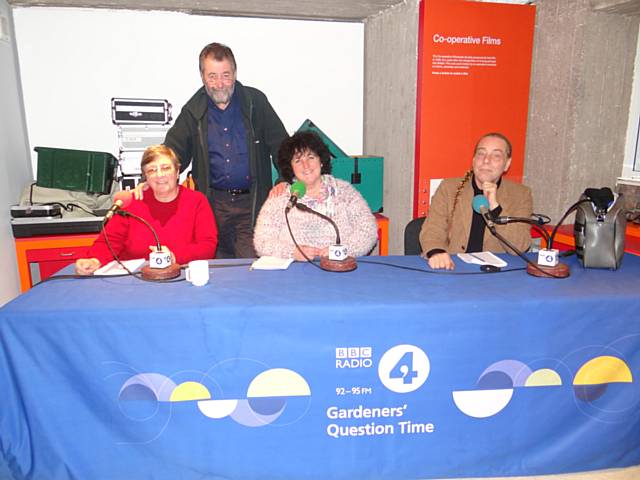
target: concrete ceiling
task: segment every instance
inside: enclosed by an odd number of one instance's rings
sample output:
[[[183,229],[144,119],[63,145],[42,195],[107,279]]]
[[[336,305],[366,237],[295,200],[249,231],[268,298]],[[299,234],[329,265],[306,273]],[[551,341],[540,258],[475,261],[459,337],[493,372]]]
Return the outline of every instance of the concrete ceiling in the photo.
[[[8,0],[9,5],[28,7],[36,6],[57,7],[77,7],[94,8],[179,11],[192,14],[260,17],[344,21],[361,21],[370,16],[375,15],[396,5],[403,3],[407,0],[269,0],[265,1],[247,0]]]
[[[241,0],[8,0],[9,5],[27,7],[37,6],[56,7],[65,7],[176,11],[193,14],[206,15],[302,19],[358,22],[400,4],[415,0]],[[640,15],[640,0],[590,0],[591,7],[597,12],[628,15]],[[501,0],[510,3],[541,3],[545,0]],[[478,1],[500,1],[498,0],[474,0]]]

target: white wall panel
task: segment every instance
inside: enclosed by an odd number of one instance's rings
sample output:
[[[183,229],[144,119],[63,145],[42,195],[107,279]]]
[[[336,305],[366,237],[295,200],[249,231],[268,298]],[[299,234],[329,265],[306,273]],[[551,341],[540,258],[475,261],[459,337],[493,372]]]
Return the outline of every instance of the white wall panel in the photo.
[[[118,97],[166,98],[173,104],[175,117],[184,103],[200,85],[197,57],[202,47],[212,41],[226,43],[234,52],[238,65],[238,80],[265,92],[291,134],[309,117],[348,154],[362,154],[363,92],[363,24],[309,21],[199,16],[172,12],[30,7],[14,9],[18,49],[25,101],[27,123],[31,147],[42,146],[107,151],[117,155],[117,134],[110,117],[110,98]]]

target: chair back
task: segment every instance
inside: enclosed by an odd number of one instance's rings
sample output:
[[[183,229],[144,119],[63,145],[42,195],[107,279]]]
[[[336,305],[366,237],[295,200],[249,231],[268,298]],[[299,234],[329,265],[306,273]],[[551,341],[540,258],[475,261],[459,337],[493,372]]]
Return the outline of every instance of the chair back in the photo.
[[[194,180],[192,176],[191,171],[189,171],[185,179],[182,183],[181,185],[186,188],[192,190],[196,190],[197,188]]]
[[[410,221],[406,226],[404,232],[404,255],[420,255],[422,251],[419,240],[419,235],[426,217],[420,217]]]

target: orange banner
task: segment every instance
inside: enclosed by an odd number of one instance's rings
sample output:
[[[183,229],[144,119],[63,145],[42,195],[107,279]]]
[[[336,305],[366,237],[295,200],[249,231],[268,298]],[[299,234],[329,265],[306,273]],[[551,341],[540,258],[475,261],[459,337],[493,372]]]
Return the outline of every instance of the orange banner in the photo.
[[[456,0],[423,0],[420,6],[420,26],[419,53],[414,217],[426,215],[432,188],[438,179],[461,176],[470,168],[474,146],[479,137],[488,132],[501,132],[511,140],[513,147],[512,165],[506,176],[520,182],[523,172],[531,63],[535,17],[535,6],[471,2]]]

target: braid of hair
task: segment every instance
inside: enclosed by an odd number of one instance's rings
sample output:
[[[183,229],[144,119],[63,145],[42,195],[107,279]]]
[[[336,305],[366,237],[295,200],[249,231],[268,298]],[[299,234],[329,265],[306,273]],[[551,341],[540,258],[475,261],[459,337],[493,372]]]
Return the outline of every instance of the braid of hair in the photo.
[[[473,174],[473,169],[469,169],[465,174],[458,186],[455,194],[453,206],[450,217],[448,222],[451,227],[453,218],[458,201],[460,195],[466,183],[469,181]]]

